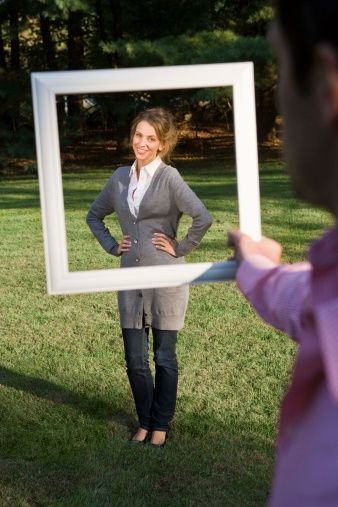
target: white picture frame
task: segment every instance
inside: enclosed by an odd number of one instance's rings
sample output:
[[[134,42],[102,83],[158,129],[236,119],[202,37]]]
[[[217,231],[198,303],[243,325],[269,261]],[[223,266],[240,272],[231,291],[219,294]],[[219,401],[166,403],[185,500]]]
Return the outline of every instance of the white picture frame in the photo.
[[[233,90],[236,164],[239,218],[240,229],[257,241],[261,234],[257,143],[253,62],[248,62],[232,63],[170,66],[77,71],[33,72],[31,76],[38,170],[48,295],[79,293],[177,286],[187,283],[198,283],[222,281],[234,279],[236,271],[236,261],[228,261],[217,263],[188,263],[183,265],[93,270],[70,272],[68,268],[67,246],[59,138],[56,104],[56,95],[106,93],[157,90],[184,89],[231,86]]]

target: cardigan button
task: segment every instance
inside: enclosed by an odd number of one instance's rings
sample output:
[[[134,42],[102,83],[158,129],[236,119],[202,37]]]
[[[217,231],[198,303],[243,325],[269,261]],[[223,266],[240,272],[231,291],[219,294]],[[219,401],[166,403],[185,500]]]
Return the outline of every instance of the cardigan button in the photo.
[[[139,243],[138,242],[137,238],[136,240],[135,238],[133,242],[135,243],[133,244],[135,244]]]
[[[141,260],[138,258],[135,259],[137,263]]]

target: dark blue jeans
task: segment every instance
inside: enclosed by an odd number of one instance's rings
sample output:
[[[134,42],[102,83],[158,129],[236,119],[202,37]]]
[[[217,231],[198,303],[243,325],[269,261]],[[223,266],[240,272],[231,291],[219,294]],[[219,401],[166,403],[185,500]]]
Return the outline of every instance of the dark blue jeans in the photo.
[[[176,353],[177,331],[163,330],[152,328],[155,369],[155,385],[149,368],[148,353],[149,349],[148,328],[136,329],[122,328],[128,376],[133,394],[140,427],[151,431],[156,430],[166,431],[173,417],[175,409],[177,392],[178,372]]]

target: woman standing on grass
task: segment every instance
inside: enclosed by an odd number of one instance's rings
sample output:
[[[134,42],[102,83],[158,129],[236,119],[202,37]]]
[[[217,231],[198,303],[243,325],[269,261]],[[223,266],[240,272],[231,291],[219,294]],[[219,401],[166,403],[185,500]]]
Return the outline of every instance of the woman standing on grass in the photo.
[[[177,132],[170,112],[160,107],[146,110],[137,115],[131,124],[130,141],[136,159],[132,166],[120,167],[113,174],[90,208],[87,217],[89,227],[104,249],[110,254],[121,257],[121,267],[184,264],[184,257],[197,247],[212,222],[210,215],[202,203],[181,177],[177,170],[163,161],[168,159],[177,142]],[[176,355],[177,332],[183,327],[188,298],[188,285],[172,288],[121,291],[117,294],[128,375],[134,398],[140,426],[130,442],[135,443],[145,442],[150,434],[152,447],[161,447],[165,444],[169,424],[174,414],[176,402],[178,371]],[[103,219],[113,212],[117,214],[123,237],[118,243],[104,224]],[[183,212],[192,218],[192,224],[183,240],[177,242],[176,237],[179,221]],[[155,370],[155,384],[152,377],[148,361],[148,336],[150,327],[152,328]]]

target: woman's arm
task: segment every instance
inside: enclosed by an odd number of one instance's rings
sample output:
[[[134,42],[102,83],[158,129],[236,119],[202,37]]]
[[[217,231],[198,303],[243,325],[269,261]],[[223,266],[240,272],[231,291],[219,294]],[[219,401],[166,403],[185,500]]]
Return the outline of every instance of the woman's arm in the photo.
[[[113,176],[108,181],[106,185],[97,197],[89,209],[86,219],[87,223],[93,234],[99,242],[103,249],[108,253],[117,256],[121,254],[119,247],[119,244],[111,234],[109,230],[104,223],[104,218],[114,212],[113,194],[112,190],[113,184]]]
[[[204,205],[183,179],[176,169],[172,169],[171,185],[172,189],[172,196],[180,212],[189,215],[192,219],[192,225],[188,230],[186,236],[176,245],[175,250],[177,257],[185,256],[191,252],[196,248],[211,225],[212,223],[212,218]]]

